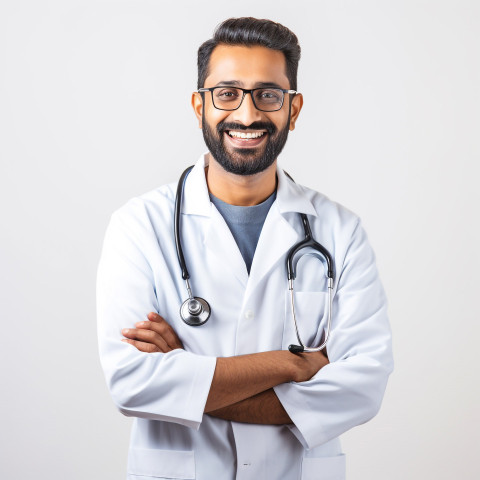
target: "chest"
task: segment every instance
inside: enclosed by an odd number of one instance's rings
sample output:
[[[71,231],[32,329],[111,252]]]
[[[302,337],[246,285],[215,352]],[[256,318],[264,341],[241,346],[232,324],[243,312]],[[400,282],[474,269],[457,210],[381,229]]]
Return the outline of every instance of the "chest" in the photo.
[[[180,304],[188,297],[173,244],[167,254],[164,248],[157,254],[163,256],[157,263],[158,267],[153,267],[159,311],[172,325],[182,340],[186,349],[195,353],[218,356],[239,355],[263,351],[285,349],[296,340],[286,268],[286,258],[288,251],[299,239],[295,229],[289,229],[287,235],[272,234],[272,225],[265,224],[254,255],[251,271],[248,276],[244,260],[232,235],[224,222],[211,225],[206,229],[194,219],[184,223],[184,253],[189,272],[193,295],[204,298],[211,306],[211,316],[205,324],[197,327],[188,326],[181,320],[179,312]],[[298,260],[295,287],[295,306],[297,319],[302,336],[308,344],[320,340],[325,322],[326,276],[323,260],[307,250]]]

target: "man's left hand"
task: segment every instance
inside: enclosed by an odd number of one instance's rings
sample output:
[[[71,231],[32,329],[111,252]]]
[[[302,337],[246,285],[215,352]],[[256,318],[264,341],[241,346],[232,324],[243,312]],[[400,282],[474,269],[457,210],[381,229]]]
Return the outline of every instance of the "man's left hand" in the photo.
[[[169,324],[159,315],[151,311],[147,316],[150,321],[142,321],[135,324],[135,328],[124,328],[121,333],[127,338],[121,340],[136,347],[140,351],[149,353],[158,352],[166,353],[175,349],[183,349],[183,345],[175,332]]]

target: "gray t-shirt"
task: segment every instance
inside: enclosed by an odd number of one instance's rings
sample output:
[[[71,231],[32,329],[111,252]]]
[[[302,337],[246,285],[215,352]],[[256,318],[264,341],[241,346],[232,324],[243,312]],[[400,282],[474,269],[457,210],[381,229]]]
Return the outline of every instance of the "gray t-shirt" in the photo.
[[[249,273],[260,234],[265,220],[269,210],[276,198],[276,191],[263,202],[257,205],[251,206],[241,206],[231,205],[210,194],[211,201],[222,215],[226,222],[236,242],[244,260]]]

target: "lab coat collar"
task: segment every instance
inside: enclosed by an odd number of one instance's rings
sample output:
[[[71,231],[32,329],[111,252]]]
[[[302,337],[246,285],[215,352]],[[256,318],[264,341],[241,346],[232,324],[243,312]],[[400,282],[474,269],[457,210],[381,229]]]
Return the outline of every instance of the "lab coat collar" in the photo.
[[[283,169],[277,165],[277,176],[278,180],[277,191],[277,207],[280,213],[293,212],[303,213],[310,215],[317,216],[317,213],[313,205],[304,192],[303,188],[287,177]]]
[[[187,214],[206,216],[210,216],[212,211],[207,184],[205,176],[205,168],[208,164],[207,156],[208,152],[201,156],[188,176],[185,185],[185,190],[182,207],[182,213]],[[304,213],[309,215],[318,216],[311,202],[304,193],[303,188],[289,179],[281,167],[277,166],[277,175],[278,181],[276,202],[279,213],[295,212]]]
[[[182,204],[182,213],[187,214],[205,216],[211,216],[211,204],[205,174],[205,168],[208,164],[206,151],[198,160],[189,174],[185,182],[185,186]]]

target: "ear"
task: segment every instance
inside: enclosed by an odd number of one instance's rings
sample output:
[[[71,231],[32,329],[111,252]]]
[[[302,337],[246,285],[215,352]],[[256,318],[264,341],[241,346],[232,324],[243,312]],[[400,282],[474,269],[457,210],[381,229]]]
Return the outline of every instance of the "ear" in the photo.
[[[203,104],[202,95],[198,92],[193,92],[192,95],[191,101],[192,107],[197,118],[199,126],[199,128],[202,128],[202,122]]]
[[[303,95],[299,93],[294,96],[294,97],[292,101],[291,108],[291,112],[289,130],[292,131],[295,129],[295,124],[303,105]]]

